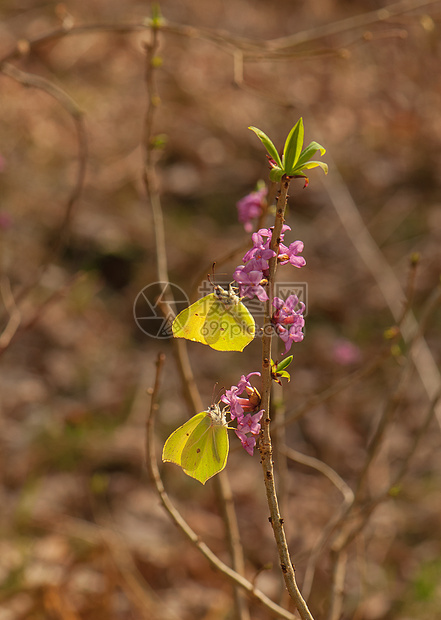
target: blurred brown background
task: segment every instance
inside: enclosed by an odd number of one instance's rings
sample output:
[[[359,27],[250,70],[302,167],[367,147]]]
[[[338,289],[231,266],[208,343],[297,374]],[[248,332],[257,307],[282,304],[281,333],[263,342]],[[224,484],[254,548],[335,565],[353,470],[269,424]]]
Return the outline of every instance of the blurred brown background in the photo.
[[[87,172],[82,194],[72,214],[70,233],[42,276],[39,269],[56,243],[78,170],[78,141],[72,116],[46,91],[28,88],[0,72],[0,236],[3,330],[16,300],[22,323],[0,359],[0,506],[0,620],[53,618],[67,620],[231,618],[231,588],[190,546],[163,511],[144,471],[144,425],[157,352],[167,355],[157,423],[158,455],[168,434],[188,417],[169,341],[150,338],[136,327],[132,306],[140,289],[156,281],[154,231],[142,181],[143,157],[140,139],[147,102],[144,46],[147,30],[130,32],[84,32],[56,38],[11,61],[16,68],[45,78],[69,95],[83,112],[88,143]],[[169,32],[160,33],[161,67],[155,72],[160,100],[152,131],[167,137],[157,165],[165,220],[170,280],[190,294],[201,272],[222,255],[247,243],[246,233],[237,221],[236,202],[268,174],[263,147],[247,127],[253,124],[269,134],[278,147],[300,115],[305,120],[306,142],[317,140],[327,148],[328,177],[312,170],[307,191],[301,183],[291,186],[288,241],[304,240],[307,265],[301,272],[281,271],[282,280],[300,279],[308,284],[308,312],[305,341],[294,346],[293,380],[284,389],[287,412],[372,359],[383,343],[383,331],[395,323],[378,282],[336,213],[349,191],[366,227],[405,290],[411,253],[420,252],[421,260],[413,287],[412,306],[417,319],[439,281],[441,225],[440,162],[441,142],[441,2],[432,2],[384,20],[358,24],[356,17],[384,6],[385,2],[330,0],[264,2],[247,0],[169,0],[160,4],[163,16],[173,24],[195,26],[194,36]],[[441,609],[441,522],[440,425],[434,417],[416,453],[398,495],[380,506],[350,549],[343,619],[434,620]],[[397,384],[404,353],[310,412],[287,430],[290,446],[327,462],[354,488],[381,408]],[[149,5],[135,1],[3,2],[0,6],[0,62],[17,43],[56,30],[60,24],[141,24],[151,14]],[[250,579],[269,562],[274,567],[259,574],[256,584],[271,597],[279,597],[280,580],[258,459],[235,449],[228,462]],[[310,550],[342,499],[336,489],[317,471],[291,462],[285,522],[300,585]],[[427,395],[415,371],[368,480],[373,493],[386,484],[407,454],[429,404]],[[194,529],[226,562],[225,532],[211,481],[204,488],[170,464],[162,468],[166,487]],[[189,353],[204,401],[210,405],[214,384],[229,388],[243,374],[259,369],[260,343],[257,339],[242,353],[224,354],[190,343]],[[273,59],[266,45],[244,61],[241,83],[228,36],[267,41],[306,31],[305,41]],[[319,560],[310,601],[315,618],[326,618],[330,577],[329,553],[326,549]],[[427,326],[426,339],[436,364],[440,361],[439,308]],[[344,365],[337,351],[342,340],[356,345],[358,353],[352,364]],[[235,257],[221,267],[219,277],[228,280],[243,256],[240,248]],[[199,29],[223,30],[225,37],[213,43]],[[267,619],[268,613],[252,603],[252,619]],[[328,24],[351,18],[338,27],[322,31]]]

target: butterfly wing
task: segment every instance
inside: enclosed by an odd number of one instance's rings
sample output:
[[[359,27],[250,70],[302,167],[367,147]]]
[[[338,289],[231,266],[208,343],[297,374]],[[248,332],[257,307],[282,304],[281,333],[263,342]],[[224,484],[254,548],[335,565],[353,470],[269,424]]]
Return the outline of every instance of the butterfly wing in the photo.
[[[241,351],[253,340],[255,333],[255,323],[253,318],[246,306],[241,302],[236,303],[227,309],[222,301],[215,299],[210,308],[201,331],[204,335],[207,344],[215,350],[224,351]]]
[[[209,345],[213,349],[221,351],[241,351],[253,340],[255,333],[255,323],[252,316],[244,304],[230,292],[224,291],[221,287],[217,287],[220,292],[207,295],[179,313],[173,322],[172,329],[174,337],[187,339]]]
[[[172,462],[182,467],[182,453],[187,443],[195,428],[200,424],[202,419],[208,415],[205,411],[192,417],[188,421],[173,432],[168,438],[163,448],[162,459],[165,462]]]
[[[206,416],[194,430],[188,440],[182,453],[181,464],[186,474],[198,480],[203,484],[209,479],[224,469],[226,464],[229,448],[228,432],[226,424],[215,424],[208,413]]]
[[[208,344],[203,333],[207,315],[216,299],[214,292],[202,298],[179,313],[173,322],[172,329],[174,337],[179,338],[183,338],[205,344]]]
[[[208,413],[205,413],[205,415],[191,434],[186,444],[182,453],[181,464],[185,472],[191,475],[198,467],[206,450],[209,440],[209,436],[211,428],[211,419]]]

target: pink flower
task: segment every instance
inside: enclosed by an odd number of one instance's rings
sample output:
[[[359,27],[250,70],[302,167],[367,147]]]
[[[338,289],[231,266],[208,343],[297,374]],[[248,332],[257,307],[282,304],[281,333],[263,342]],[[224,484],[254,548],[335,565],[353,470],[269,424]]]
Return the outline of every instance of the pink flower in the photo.
[[[236,430],[236,434],[240,440],[243,448],[247,451],[250,456],[254,456],[253,455],[254,448],[256,444],[256,439],[253,435],[249,436],[246,435]]]
[[[257,436],[260,432],[260,426],[259,422],[263,415],[264,411],[265,410],[261,410],[253,415],[249,413],[242,417],[237,427],[237,432],[242,433],[251,433]]]
[[[267,191],[266,187],[250,193],[237,202],[238,216],[239,221],[244,224],[244,227],[247,232],[251,232],[253,227],[251,220],[257,218],[261,215]]]
[[[0,230],[7,230],[12,227],[13,221],[12,217],[8,212],[4,211],[0,211]]]
[[[295,342],[299,342],[303,340],[304,336],[303,332],[301,330],[304,325],[304,321],[302,317],[302,323],[298,325],[292,325],[287,328],[283,327],[280,325],[277,326],[276,330],[281,339],[285,344],[285,350],[283,355],[287,353],[290,349],[294,341]]]
[[[302,257],[296,255],[303,251],[304,245],[302,241],[298,240],[289,245],[289,248],[280,242],[278,259],[281,265],[287,264],[288,262],[292,265],[299,268],[305,265],[307,261]]]
[[[359,362],[361,358],[361,353],[359,347],[355,345],[349,341],[345,339],[339,339],[334,342],[332,351],[335,362],[341,365],[348,365]]]
[[[232,386],[221,398],[222,402],[226,403],[230,409],[230,415],[232,420],[237,419],[237,427],[235,431],[245,450],[252,456],[256,441],[254,435],[259,435],[261,426],[259,422],[265,410],[258,411],[260,404],[260,395],[256,388],[251,385],[249,378],[254,375],[260,376],[260,372],[253,372],[242,376],[237,386]]]
[[[252,264],[248,263],[248,264],[237,267],[233,275],[234,279],[239,284],[239,293],[241,298],[247,297],[251,298],[257,296],[260,301],[265,301],[269,298],[261,283],[264,279],[263,272],[258,270],[254,269]]]
[[[273,305],[276,309],[272,318],[272,322],[278,335],[285,344],[284,355],[289,351],[293,343],[302,341],[304,337],[302,330],[304,326],[304,318],[302,315],[305,309],[305,305],[299,301],[297,295],[290,295],[285,302],[282,298],[275,297],[273,301]]]

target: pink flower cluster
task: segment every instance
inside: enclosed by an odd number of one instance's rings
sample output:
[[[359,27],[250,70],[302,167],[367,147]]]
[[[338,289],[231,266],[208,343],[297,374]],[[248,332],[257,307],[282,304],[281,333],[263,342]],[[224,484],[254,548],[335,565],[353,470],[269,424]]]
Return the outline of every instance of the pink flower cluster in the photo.
[[[267,188],[264,187],[259,190],[250,193],[237,202],[238,216],[239,222],[243,223],[246,231],[251,232],[253,228],[252,220],[259,217],[262,213],[265,198],[267,194]]]
[[[252,234],[253,247],[244,255],[243,260],[245,264],[237,267],[233,275],[234,279],[239,285],[240,296],[250,298],[257,296],[260,301],[266,301],[268,296],[263,286],[266,282],[266,278],[269,270],[269,260],[276,255],[274,251],[270,249],[272,233],[272,228],[267,229],[262,229]],[[297,255],[304,250],[304,243],[298,240],[286,246],[283,242],[285,232],[292,229],[287,225],[283,225],[280,237],[278,260],[282,266],[288,263],[299,268],[306,264],[305,258]]]
[[[234,279],[238,284],[241,298],[251,298],[255,296],[262,302],[267,301],[268,297],[265,287],[269,270],[269,260],[277,255],[270,247],[273,228],[268,229],[261,229],[252,235],[253,246],[243,257],[244,264],[237,267],[233,275]],[[292,295],[285,301],[276,297],[272,303],[276,309],[273,316],[272,321],[277,333],[285,344],[285,353],[289,350],[293,342],[300,342],[303,338],[302,329],[304,325],[303,313],[305,308],[304,304],[299,302],[297,296]],[[277,259],[281,265],[289,264],[298,268],[303,267],[306,263],[305,259],[298,255],[303,251],[304,245],[299,239],[288,246],[283,243],[285,232],[292,229],[287,225],[283,225],[280,236],[279,250]]]
[[[253,247],[244,255],[243,260],[245,264],[237,267],[233,275],[234,280],[238,283],[240,296],[251,298],[255,296],[262,302],[268,300],[268,296],[263,286],[266,281],[266,277],[269,270],[269,260],[276,255],[274,251],[269,248],[271,237],[271,230],[267,229],[262,229],[252,234]]]
[[[299,342],[303,340],[304,336],[302,329],[305,323],[303,313],[305,309],[305,305],[299,301],[297,295],[290,295],[285,302],[282,298],[275,297],[273,301],[273,305],[276,309],[272,317],[272,322],[277,333],[285,344],[284,355],[289,351],[293,342]],[[295,308],[298,306],[297,311]]]
[[[258,410],[260,405],[260,395],[256,388],[251,385],[249,378],[254,375],[260,376],[260,372],[252,372],[246,376],[242,376],[237,386],[232,386],[220,399],[229,406],[231,420],[237,419],[237,427],[235,431],[244,449],[252,456],[254,448],[256,444],[256,436],[259,436],[261,425],[259,423],[265,410]]]

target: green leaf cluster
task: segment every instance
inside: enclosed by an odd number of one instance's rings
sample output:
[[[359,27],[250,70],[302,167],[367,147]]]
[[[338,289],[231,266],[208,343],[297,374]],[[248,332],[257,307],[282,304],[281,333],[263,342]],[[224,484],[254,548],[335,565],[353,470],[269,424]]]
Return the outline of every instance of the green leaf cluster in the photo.
[[[293,359],[292,355],[283,360],[279,363],[275,363],[272,359],[271,362],[271,373],[273,380],[281,385],[281,379],[284,378],[290,381],[291,375],[285,370],[291,363]]]
[[[256,127],[251,126],[248,128],[255,133],[264,145],[270,157],[270,161],[272,168],[270,174],[271,181],[276,182],[280,181],[283,176],[292,177],[305,177],[305,171],[319,166],[327,175],[328,169],[327,163],[310,159],[319,151],[322,157],[327,150],[315,141],[312,142],[303,150],[304,134],[304,130],[303,119],[301,118],[291,130],[285,142],[282,158],[273,143],[265,133]]]

